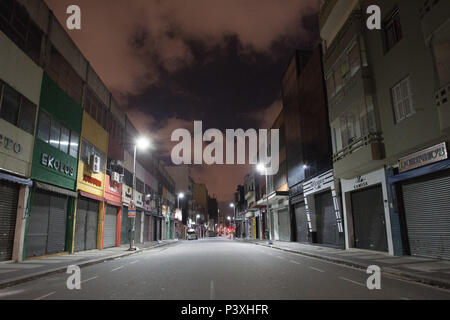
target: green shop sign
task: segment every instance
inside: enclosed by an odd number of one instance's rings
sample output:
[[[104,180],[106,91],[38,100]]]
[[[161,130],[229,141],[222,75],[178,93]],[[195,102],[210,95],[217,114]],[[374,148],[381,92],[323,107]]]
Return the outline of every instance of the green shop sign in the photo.
[[[42,153],[41,160],[41,164],[46,167],[50,168],[48,169],[53,169],[63,174],[68,175],[72,177],[74,176],[74,169],[73,167],[69,165],[64,163],[58,159],[49,155],[45,153]]]

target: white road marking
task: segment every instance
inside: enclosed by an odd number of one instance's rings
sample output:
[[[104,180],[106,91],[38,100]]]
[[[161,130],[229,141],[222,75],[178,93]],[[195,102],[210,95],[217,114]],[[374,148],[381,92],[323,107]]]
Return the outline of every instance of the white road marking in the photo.
[[[41,300],[52,295],[56,293],[56,291],[52,292],[43,296],[39,297],[33,300]]]
[[[308,267],[311,269],[315,271],[321,272],[323,273],[326,272],[322,270],[314,267]]]
[[[290,262],[296,264],[300,265],[302,264],[298,262],[293,260],[290,260]]]
[[[210,300],[215,300],[215,292],[214,281],[211,281],[210,284]]]
[[[121,267],[118,267],[110,271],[113,272],[124,268],[124,266],[119,266]]]
[[[131,262],[128,264],[134,264],[138,262],[140,260],[136,260],[136,261]]]
[[[339,277],[339,279],[350,282],[357,285],[361,286],[366,287],[366,285],[350,279],[343,277]]]
[[[81,281],[81,283],[84,283],[98,278],[98,276],[94,276],[94,277]]]
[[[281,256],[275,256],[278,258],[284,260],[285,260],[287,259]]]

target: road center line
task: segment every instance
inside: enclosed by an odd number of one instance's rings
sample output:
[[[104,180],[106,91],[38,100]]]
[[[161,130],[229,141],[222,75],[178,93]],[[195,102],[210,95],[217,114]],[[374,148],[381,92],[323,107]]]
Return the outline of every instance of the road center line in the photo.
[[[339,277],[339,279],[350,282],[357,285],[365,287],[365,285],[356,281],[343,277]]]
[[[119,266],[121,267],[118,267],[110,271],[113,272],[124,268],[124,266]]]
[[[140,260],[136,260],[136,261],[131,262],[128,264],[134,264],[138,262]]]
[[[94,276],[94,277],[81,281],[81,283],[84,283],[98,278],[98,276]]]
[[[321,272],[323,273],[326,272],[322,270],[314,267],[308,267],[311,269],[315,271]]]
[[[56,291],[52,292],[43,296],[39,297],[33,300],[41,300],[52,295],[56,293]]]
[[[298,262],[293,260],[290,260],[290,262],[296,264],[300,265],[301,263]]]

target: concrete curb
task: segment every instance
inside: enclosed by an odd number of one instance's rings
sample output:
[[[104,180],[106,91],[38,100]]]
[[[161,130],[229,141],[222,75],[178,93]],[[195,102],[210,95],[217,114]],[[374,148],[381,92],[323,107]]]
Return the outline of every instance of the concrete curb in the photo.
[[[2,289],[20,284],[27,282],[45,277],[51,275],[66,272],[67,266],[59,267],[38,272],[21,277],[5,281],[0,282],[0,289]],[[179,241],[175,241],[173,242],[165,243],[161,243],[154,246],[140,249],[136,251],[127,252],[121,253],[106,257],[103,257],[99,259],[93,259],[76,264],[77,266],[81,268],[113,260],[119,258],[130,256],[139,253],[156,248],[174,244]]]
[[[419,275],[409,272],[387,267],[382,268],[383,273],[394,277],[401,278],[408,281],[416,282],[428,285],[445,289],[450,289],[450,283],[442,280],[428,277],[424,277],[423,275]],[[364,264],[342,259],[337,258],[333,258],[311,253],[289,249],[261,243],[247,242],[253,244],[292,253],[310,257],[342,265],[344,265],[364,270],[367,270],[367,267],[371,264]]]

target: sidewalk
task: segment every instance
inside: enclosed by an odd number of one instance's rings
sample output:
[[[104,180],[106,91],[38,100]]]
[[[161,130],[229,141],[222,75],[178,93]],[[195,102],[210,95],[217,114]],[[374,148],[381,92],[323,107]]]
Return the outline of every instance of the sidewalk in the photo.
[[[0,263],[0,289],[46,276],[52,274],[66,272],[68,265],[76,265],[80,267],[84,267],[110,260],[135,254],[147,250],[175,243],[179,240],[165,240],[158,242],[150,242],[143,244],[136,244],[139,250],[135,251],[128,251],[130,245],[123,245],[120,247],[110,248],[102,250],[92,250],[75,253],[71,255],[66,254],[60,255],[55,255],[42,258],[27,260],[23,262],[19,263],[8,262],[4,263]]]
[[[239,239],[238,241],[246,242],[269,247],[299,254],[350,266],[366,270],[369,265],[376,265],[380,267],[382,272],[392,274],[410,280],[444,288],[450,289],[450,261],[432,259],[407,256],[391,256],[386,253],[355,249],[343,250],[326,247],[290,242],[273,241],[273,245],[268,245],[266,240],[245,240]]]

